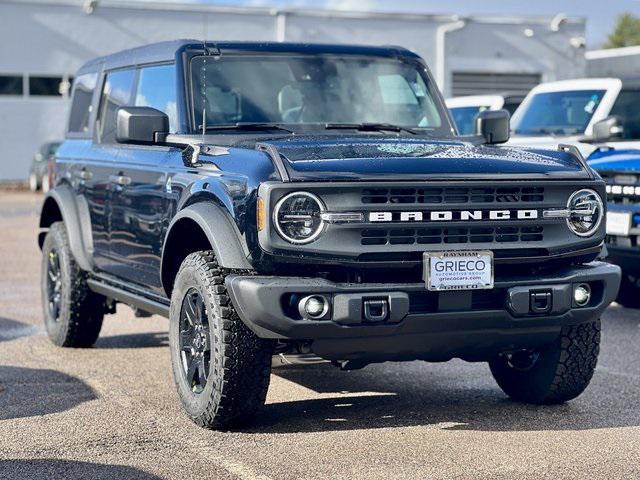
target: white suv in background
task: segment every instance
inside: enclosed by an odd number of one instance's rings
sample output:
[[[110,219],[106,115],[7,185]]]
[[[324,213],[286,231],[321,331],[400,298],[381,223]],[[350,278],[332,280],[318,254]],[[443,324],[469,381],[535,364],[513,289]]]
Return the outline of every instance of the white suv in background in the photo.
[[[525,95],[516,93],[506,93],[504,94],[484,95],[464,96],[446,99],[445,102],[461,135],[469,135],[474,133],[474,120],[477,114],[485,110],[496,110],[505,109],[512,115],[525,97]]]
[[[614,141],[620,146],[636,146],[640,127],[640,82],[625,81],[615,78],[592,78],[561,81],[541,84],[532,89],[513,116],[511,122],[512,134],[509,145],[556,149],[559,143],[588,142],[600,143]],[[590,152],[591,146],[582,144],[580,148],[586,153]]]

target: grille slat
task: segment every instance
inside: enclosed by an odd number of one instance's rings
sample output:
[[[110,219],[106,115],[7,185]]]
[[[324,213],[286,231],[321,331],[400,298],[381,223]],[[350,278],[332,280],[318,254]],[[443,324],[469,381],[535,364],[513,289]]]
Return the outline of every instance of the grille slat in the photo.
[[[485,203],[490,204],[501,203],[539,203],[544,202],[544,187],[485,187],[428,187],[392,189],[381,188],[363,189],[361,195],[361,203],[366,204],[446,204]]]
[[[422,244],[427,245],[448,244],[483,243],[493,243],[540,242],[544,240],[544,226],[524,226],[520,227],[461,227],[421,228],[413,229],[401,228],[373,229],[361,230],[361,245],[403,245]]]

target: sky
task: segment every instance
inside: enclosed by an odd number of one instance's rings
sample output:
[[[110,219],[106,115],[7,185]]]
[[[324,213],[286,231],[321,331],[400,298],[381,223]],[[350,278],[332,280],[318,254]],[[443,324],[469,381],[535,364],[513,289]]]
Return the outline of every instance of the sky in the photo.
[[[607,35],[613,28],[617,16],[628,11],[640,16],[640,0],[446,0],[305,0],[177,0],[188,2],[233,5],[266,6],[280,8],[322,8],[364,11],[383,11],[470,15],[476,14],[485,15],[532,15],[551,16],[561,13],[571,16],[587,17],[587,44],[590,49],[599,48],[606,41]]]

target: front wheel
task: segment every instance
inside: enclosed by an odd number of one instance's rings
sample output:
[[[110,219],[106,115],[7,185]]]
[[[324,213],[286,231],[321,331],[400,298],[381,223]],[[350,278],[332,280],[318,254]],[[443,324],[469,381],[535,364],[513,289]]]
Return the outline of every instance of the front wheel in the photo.
[[[522,351],[500,355],[489,363],[492,374],[503,391],[514,400],[534,404],[560,404],[578,397],[588,386],[595,370],[599,352],[601,325],[599,320],[574,326],[563,327],[560,335],[556,342],[539,351],[529,352]]]
[[[169,340],[173,373],[179,397],[186,413],[197,424],[206,428],[230,428],[247,423],[264,403],[269,383],[273,342],[259,338],[249,330],[238,316],[227,294],[224,282],[226,271],[219,267],[212,251],[192,253],[184,260],[176,277],[171,299]]]

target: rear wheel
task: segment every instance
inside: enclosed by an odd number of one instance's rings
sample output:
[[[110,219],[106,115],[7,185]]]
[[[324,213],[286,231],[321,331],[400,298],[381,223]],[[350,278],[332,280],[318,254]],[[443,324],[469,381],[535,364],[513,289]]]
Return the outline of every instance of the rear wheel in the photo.
[[[489,363],[492,374],[503,391],[514,400],[534,404],[559,404],[575,398],[581,394],[589,384],[595,370],[599,351],[601,325],[600,320],[573,326],[563,327],[558,340],[546,348],[533,352],[518,352],[501,355]]]
[[[620,288],[616,300],[616,302],[625,307],[630,308],[640,308],[640,288],[638,285],[639,278],[623,273]]]
[[[227,272],[219,267],[212,252],[206,251],[189,255],[182,264],[175,280],[171,301],[169,338],[173,373],[179,397],[188,416],[197,424],[206,428],[230,428],[247,423],[264,403],[269,383],[273,342],[259,338],[247,328],[237,314],[226,291],[224,280]]]
[[[58,346],[69,347],[89,347],[97,340],[102,324],[105,306],[105,300],[103,296],[96,294],[89,289],[86,280],[86,275],[75,262],[70,250],[65,226],[61,221],[52,224],[44,240],[42,252],[41,292],[45,327],[52,342]]]

